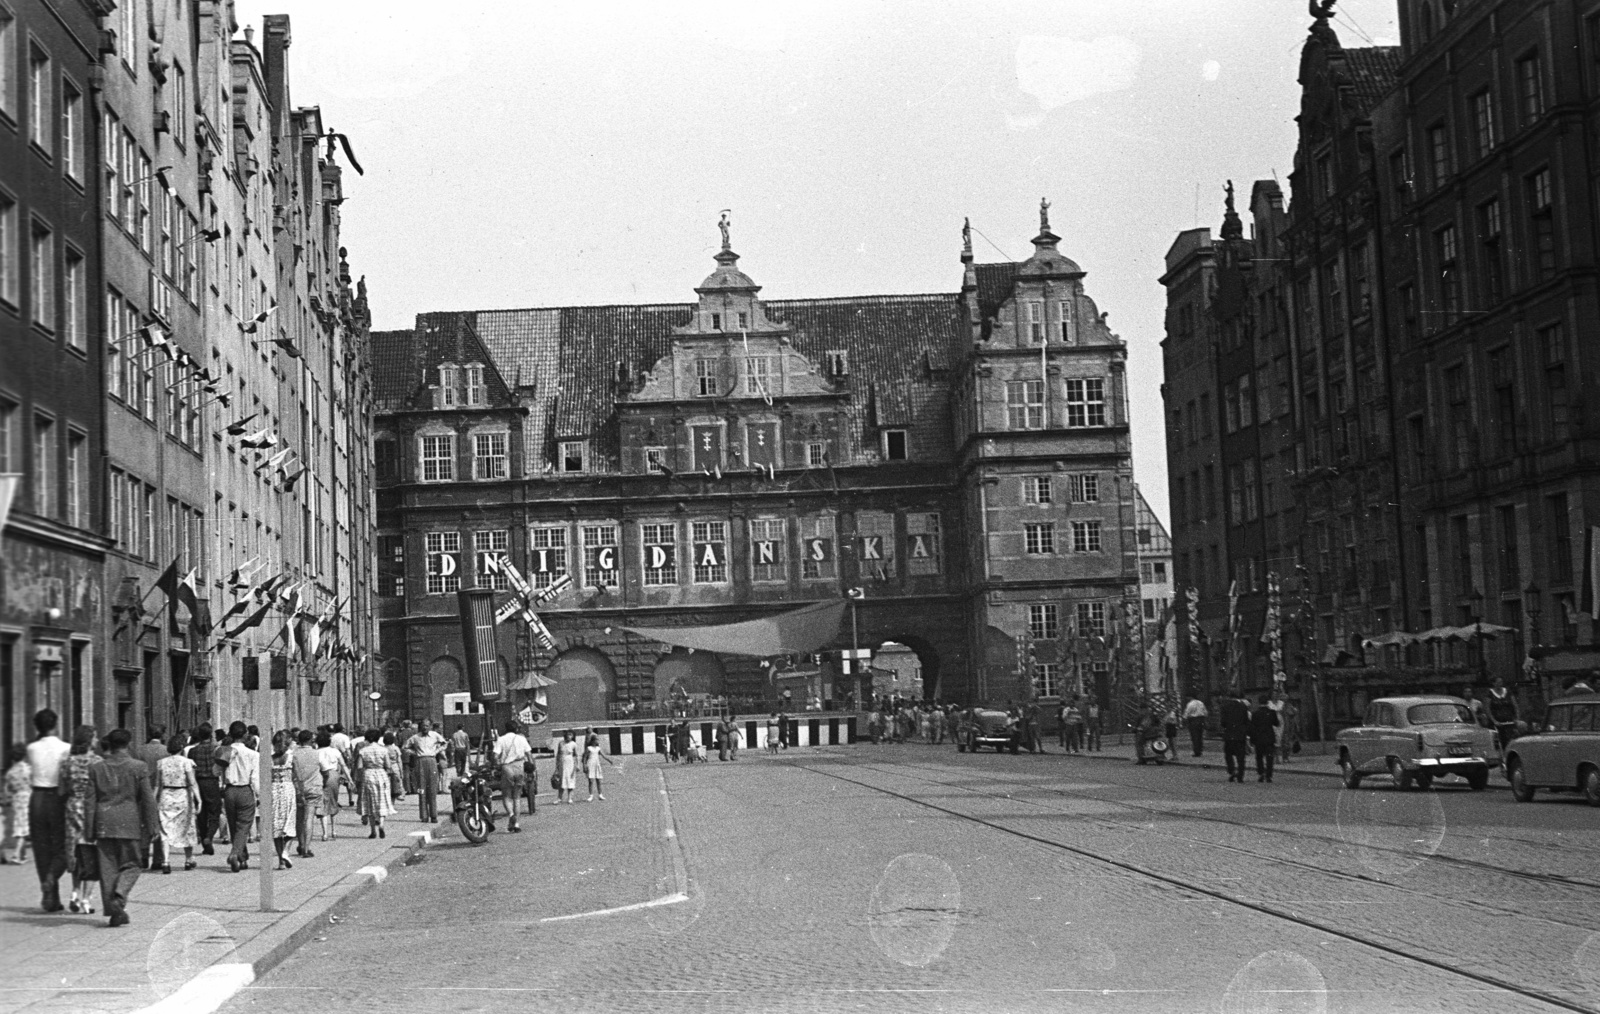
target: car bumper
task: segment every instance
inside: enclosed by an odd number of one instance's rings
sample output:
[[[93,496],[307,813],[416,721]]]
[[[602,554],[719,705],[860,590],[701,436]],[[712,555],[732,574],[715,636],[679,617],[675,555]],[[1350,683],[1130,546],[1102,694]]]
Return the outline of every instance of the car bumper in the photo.
[[[1499,767],[1500,761],[1498,757],[1467,756],[1463,757],[1419,758],[1405,763],[1406,770],[1416,770],[1434,773],[1448,773],[1457,770],[1483,767],[1488,768]]]

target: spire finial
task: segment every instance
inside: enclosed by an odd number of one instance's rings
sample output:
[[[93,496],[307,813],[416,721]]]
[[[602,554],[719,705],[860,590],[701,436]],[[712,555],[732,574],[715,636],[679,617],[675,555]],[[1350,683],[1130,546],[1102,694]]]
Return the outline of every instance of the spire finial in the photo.
[[[1048,199],[1042,197],[1040,203],[1040,223],[1041,233],[1049,232],[1050,228],[1048,216],[1049,209],[1051,205]]]
[[[721,234],[722,244],[722,248],[725,252],[731,249],[730,244],[731,209],[722,209],[718,224]]]
[[[972,253],[972,232],[970,224],[970,217],[964,217],[962,230],[963,250],[963,254],[970,257]]]
[[[1225,191],[1225,211],[1221,233],[1223,239],[1228,240],[1240,239],[1243,235],[1243,228],[1241,220],[1235,209],[1234,192],[1233,184],[1231,179],[1226,182]]]
[[[1225,190],[1225,208],[1226,212],[1231,213],[1235,212],[1234,196],[1234,187],[1231,179],[1226,181]]]
[[[1309,5],[1311,17],[1318,22],[1325,22],[1334,16],[1333,8],[1338,0],[1310,0]]]

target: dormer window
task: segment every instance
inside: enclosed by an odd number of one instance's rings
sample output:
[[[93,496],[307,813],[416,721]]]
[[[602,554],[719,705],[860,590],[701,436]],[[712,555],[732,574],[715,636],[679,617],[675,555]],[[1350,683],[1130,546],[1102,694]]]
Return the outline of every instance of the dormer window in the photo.
[[[482,364],[468,364],[465,368],[466,385],[465,390],[465,404],[469,406],[483,405],[485,401],[484,368]]]
[[[719,313],[711,313],[711,328],[718,331],[722,330],[722,315]]]
[[[1028,302],[1029,337],[1032,344],[1043,344],[1045,340],[1044,304],[1040,301]]]
[[[586,470],[586,441],[562,441],[559,446],[560,467],[562,472],[569,473],[580,473]]]
[[[1060,339],[1064,344],[1073,344],[1075,339],[1073,331],[1074,325],[1072,314],[1072,304],[1070,300],[1064,300],[1059,302],[1059,317]]]
[[[438,369],[438,382],[439,390],[437,402],[438,407],[454,407],[458,402],[459,368],[454,364],[442,364]]]
[[[829,350],[826,354],[829,372],[832,377],[843,377],[849,375],[849,365],[848,352],[843,350]]]
[[[749,327],[748,320],[748,312],[738,312],[738,322],[740,330],[745,330]]]

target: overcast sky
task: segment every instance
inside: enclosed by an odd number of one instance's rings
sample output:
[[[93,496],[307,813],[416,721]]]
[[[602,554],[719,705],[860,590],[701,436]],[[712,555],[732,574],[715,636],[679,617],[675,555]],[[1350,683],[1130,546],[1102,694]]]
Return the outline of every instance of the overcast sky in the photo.
[[[1294,153],[1299,52],[1310,20],[1304,0],[1065,0],[965,3],[536,3],[453,0],[446,4],[367,0],[247,0],[238,6],[241,27],[273,12],[292,15],[291,86],[295,106],[320,105],[329,128],[348,133],[367,174],[347,177],[343,238],[355,273],[366,275],[377,329],[409,328],[420,311],[688,300],[712,266],[718,209],[732,208],[734,250],[769,299],[957,290],[961,218],[971,216],[979,260],[1023,259],[1031,250],[1040,197],[1048,196],[1062,249],[1087,271],[1087,290],[1128,345],[1136,477],[1159,515],[1169,517],[1160,396],[1164,253],[1179,230],[1220,221],[1223,182],[1276,177],[1286,185]],[[1334,23],[1345,46],[1396,43],[1395,0],[1347,0]]]

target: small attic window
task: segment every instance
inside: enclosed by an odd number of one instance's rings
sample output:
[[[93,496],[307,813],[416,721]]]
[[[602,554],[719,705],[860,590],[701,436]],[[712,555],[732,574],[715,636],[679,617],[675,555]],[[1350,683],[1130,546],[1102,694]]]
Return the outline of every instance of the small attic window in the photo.
[[[711,313],[711,328],[718,331],[722,330],[722,315],[719,313]]]
[[[484,369],[482,364],[473,363],[465,366],[465,404],[469,406],[481,405],[485,402]]]
[[[849,367],[848,352],[844,350],[831,350],[826,353],[829,375],[836,377],[849,376]]]
[[[438,369],[438,389],[436,407],[453,407],[458,403],[459,369],[455,364],[441,364]]]
[[[738,313],[738,325],[741,330],[747,329],[749,325],[748,320],[748,313],[742,311]]]
[[[886,430],[883,434],[885,459],[894,461],[907,459],[907,435],[904,429]]]

